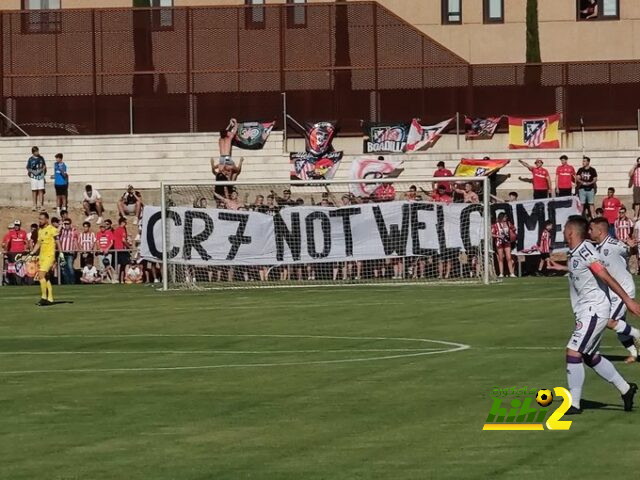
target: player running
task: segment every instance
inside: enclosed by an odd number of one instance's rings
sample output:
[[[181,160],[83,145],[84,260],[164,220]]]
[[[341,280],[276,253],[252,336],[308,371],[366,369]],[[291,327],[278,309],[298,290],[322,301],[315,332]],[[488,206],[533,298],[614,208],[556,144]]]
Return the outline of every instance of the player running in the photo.
[[[34,255],[39,252],[39,280],[41,291],[41,298],[37,305],[42,306],[53,305],[53,295],[52,286],[50,278],[50,272],[55,262],[55,258],[56,246],[59,252],[63,252],[58,237],[58,229],[49,223],[49,216],[45,211],[39,214],[39,222],[38,241],[30,253],[30,255]]]
[[[606,218],[597,218],[591,221],[589,231],[590,238],[594,241],[601,260],[609,273],[618,281],[629,297],[635,298],[635,283],[628,268],[629,246],[622,241],[612,238],[609,234],[609,224]],[[626,323],[626,307],[617,295],[611,294],[611,318],[607,326],[616,332],[620,341],[630,353],[624,363],[634,363],[639,355],[636,345],[640,336],[640,330]]]
[[[621,286],[609,273],[601,262],[594,246],[587,240],[589,225],[585,218],[574,216],[567,221],[564,228],[564,237],[570,249],[567,267],[550,262],[550,268],[557,270],[568,270],[569,276],[571,305],[575,316],[575,329],[567,345],[566,354],[568,386],[572,397],[572,405],[565,415],[582,414],[580,404],[585,375],[583,361],[600,376],[619,390],[624,404],[624,411],[632,411],[634,396],[638,388],[636,384],[627,382],[617,371],[611,362],[597,353],[601,339],[611,315],[611,303],[609,297],[609,290],[616,294],[634,315],[640,315],[640,305],[630,298]]]

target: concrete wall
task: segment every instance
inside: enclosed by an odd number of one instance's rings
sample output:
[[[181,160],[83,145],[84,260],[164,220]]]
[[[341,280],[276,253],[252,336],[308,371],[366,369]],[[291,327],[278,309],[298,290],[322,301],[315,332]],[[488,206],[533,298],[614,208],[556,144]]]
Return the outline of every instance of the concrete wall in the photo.
[[[157,202],[157,190],[161,181],[187,182],[212,179],[210,159],[218,155],[216,134],[176,134],[172,135],[73,136],[59,137],[0,138],[0,205],[30,205],[30,189],[25,167],[32,145],[38,145],[49,166],[49,174],[53,173],[54,154],[60,152],[64,153],[70,176],[71,185],[70,194],[72,202],[80,202],[83,185],[90,183],[101,192],[108,202],[113,202],[129,183],[142,190],[149,202]],[[405,161],[404,178],[431,175],[438,161],[442,160],[453,170],[462,157],[479,158],[488,155],[494,158],[512,159],[511,164],[503,171],[513,176],[501,187],[501,191],[518,190],[526,196],[530,194],[530,185],[516,180],[519,175],[525,176],[529,173],[515,161],[519,158],[527,159],[542,158],[553,173],[560,154],[566,153],[577,170],[582,156],[582,138],[580,132],[564,136],[562,150],[530,151],[506,150],[507,140],[506,135],[496,135],[493,140],[466,142],[460,137],[460,149],[456,149],[456,135],[445,135],[430,153],[401,156]],[[614,186],[622,196],[629,194],[627,172],[640,154],[637,131],[613,131],[609,132],[586,132],[585,139],[586,152],[592,159],[592,164],[599,172],[601,194],[607,186]],[[282,152],[282,132],[274,132],[262,151],[233,150],[236,161],[242,154],[245,158],[241,181],[271,180],[275,183],[288,183],[290,170],[288,156]],[[345,158],[337,173],[336,179],[348,179],[351,161],[362,154],[362,138],[337,138],[334,143],[336,149],[345,151]],[[304,150],[304,142],[300,139],[290,139],[288,148],[292,151]],[[49,179],[48,200],[53,198],[53,184]]]
[[[504,0],[505,19],[503,24],[483,24],[483,0],[462,0],[462,25],[441,25],[441,0],[377,0],[383,5],[411,24],[463,58],[473,64],[493,63],[520,63],[525,62],[526,0]],[[640,0],[620,0],[620,20],[594,21],[576,21],[576,0],[539,0],[539,18],[542,62],[601,60],[630,60],[640,58]],[[62,0],[63,8],[131,7],[133,0]],[[244,5],[244,0],[174,0],[174,6]],[[20,9],[20,0],[2,0],[2,9]],[[267,4],[284,3],[285,0],[266,0]],[[308,3],[317,3],[324,0],[308,0]]]

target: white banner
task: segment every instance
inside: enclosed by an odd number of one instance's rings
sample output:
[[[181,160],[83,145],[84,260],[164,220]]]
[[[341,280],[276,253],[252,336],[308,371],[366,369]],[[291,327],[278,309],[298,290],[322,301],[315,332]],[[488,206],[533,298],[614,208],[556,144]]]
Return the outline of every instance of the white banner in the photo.
[[[465,251],[481,245],[483,236],[482,204],[447,204],[424,202],[389,202],[375,204],[371,203],[338,208],[328,207],[286,207],[274,216],[255,212],[173,207],[167,211],[168,251],[169,261],[194,265],[265,265],[367,260],[404,256],[428,256],[455,251]],[[577,200],[570,197],[491,205],[493,213],[507,212],[517,229],[516,251],[528,249],[538,242],[544,221],[548,219],[555,222],[554,249],[566,247],[562,235],[562,226],[570,215],[577,214]],[[159,207],[144,206],[141,256],[146,259],[162,259],[161,215]]]

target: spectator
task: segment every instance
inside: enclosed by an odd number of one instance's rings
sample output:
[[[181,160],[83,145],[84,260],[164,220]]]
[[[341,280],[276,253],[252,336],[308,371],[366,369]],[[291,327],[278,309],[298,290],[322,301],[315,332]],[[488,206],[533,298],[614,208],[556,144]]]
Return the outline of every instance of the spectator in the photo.
[[[513,260],[511,254],[511,245],[516,239],[516,233],[515,226],[510,222],[509,222],[505,213],[500,213],[498,216],[497,221],[492,225],[491,232],[495,245],[498,264],[499,278],[504,278],[504,263],[506,259],[510,277],[515,277],[513,264]]]
[[[103,257],[102,262],[103,268],[100,274],[100,278],[102,283],[113,283],[111,284],[117,283],[116,273],[113,267],[112,267],[110,259],[108,257]]]
[[[519,160],[520,163],[532,173],[532,179],[521,177],[519,177],[519,180],[532,183],[533,189],[533,199],[542,199],[551,197],[552,188],[550,176],[548,170],[543,167],[543,161],[538,158],[535,162],[535,167],[533,167],[523,160]]]
[[[587,20],[588,19],[594,19],[598,17],[598,4],[597,0],[580,0],[580,18]]]
[[[59,232],[59,239],[65,261],[65,264],[62,270],[62,280],[64,284],[75,284],[76,280],[75,278],[74,263],[78,246],[78,232],[72,225],[71,219],[67,218],[62,221],[62,227]]]
[[[268,209],[266,213],[272,216],[279,212],[280,208],[278,204],[276,203],[274,194],[270,194],[269,196],[268,194],[266,201],[266,205]]]
[[[417,199],[417,188],[415,185],[411,185],[408,192],[406,194],[406,200],[409,201],[416,201]]]
[[[268,212],[269,208],[264,202],[264,195],[258,194],[260,195],[257,195],[254,202],[251,206],[252,210],[259,213],[263,213],[263,214]]]
[[[127,284],[141,284],[143,279],[143,275],[142,268],[139,264],[137,264],[133,258],[128,262],[130,263],[126,265],[124,283]]]
[[[238,194],[237,189],[233,188],[229,197],[230,198],[226,198],[214,192],[215,198],[221,202],[225,206],[223,207],[232,210],[239,210],[245,207],[244,203],[238,199]]]
[[[37,223],[32,223],[30,226],[30,230],[27,234],[27,240],[28,250],[32,250],[36,244],[38,240],[38,233],[39,227]]]
[[[618,213],[618,217],[614,223],[615,233],[615,237],[619,240],[626,243],[632,238],[632,233],[634,226],[634,222],[627,217],[627,212],[626,208],[623,204],[619,209]]]
[[[59,153],[55,155],[54,172],[54,185],[56,193],[56,205],[59,213],[63,208],[68,209],[68,189],[69,183],[68,178],[67,167],[63,160],[63,153]]]
[[[214,185],[214,193],[215,193],[223,197],[228,198],[230,193],[230,187],[226,185],[221,185],[220,182],[229,182],[231,174],[229,170],[223,165],[215,165],[215,159],[211,159],[212,168],[212,172],[214,176],[215,180]]]
[[[629,187],[633,187],[633,199],[634,219],[637,221],[640,217],[640,157],[636,158],[636,163],[629,173]]]
[[[196,208],[204,209],[207,208],[208,204],[207,199],[204,197],[202,197],[195,200],[194,199],[193,207]]]
[[[595,211],[595,218],[602,218],[604,215],[604,210],[601,208],[597,208]]]
[[[220,131],[219,146],[219,165],[226,165],[233,166],[234,164],[231,153],[232,153],[232,142],[237,132],[238,126],[237,120],[235,118],[231,118],[226,128]]]
[[[127,222],[126,218],[121,217],[118,222],[118,227],[113,232],[113,247],[115,251],[115,262],[117,269],[117,277],[120,282],[123,283],[125,279],[125,270],[131,259],[131,255],[129,250],[131,247],[126,226]]]
[[[102,215],[104,210],[101,196],[98,190],[93,188],[91,185],[86,185],[83,195],[83,208],[86,216],[85,221],[89,222],[95,217],[94,213],[98,215],[97,224],[99,225],[103,222]]]
[[[514,191],[508,193],[508,202],[510,203],[518,201],[518,193]]]
[[[98,254],[97,259],[100,265],[104,266],[105,265],[104,261],[107,260],[108,264],[111,264],[110,259],[110,255],[109,251],[113,248],[113,234],[110,229],[107,229],[105,224],[99,225],[99,231],[96,235],[96,239],[95,250]]]
[[[91,231],[91,225],[87,220],[83,224],[83,231],[79,234],[78,241],[78,246],[81,253],[80,260],[80,264],[81,268],[85,266],[89,258],[93,259],[93,254],[91,253],[95,251],[96,237],[95,233]]]
[[[142,196],[139,191],[136,191],[132,185],[127,185],[127,191],[122,196],[118,202],[118,210],[121,217],[125,217],[128,215],[134,215],[133,225],[137,225],[141,216],[143,205]]]
[[[576,173],[574,167],[568,164],[568,158],[565,154],[560,157],[561,165],[556,168],[556,195],[560,197],[565,197],[572,196],[573,189],[574,183],[575,185]]]
[[[4,255],[4,260],[3,264],[7,267],[7,279],[9,284],[21,283],[15,269],[16,256],[25,252],[28,251],[28,247],[27,232],[21,229],[21,224],[20,220],[16,220],[8,225],[8,231],[2,240],[2,248]],[[14,265],[13,269],[10,269],[11,265]]]
[[[607,196],[602,203],[603,215],[609,223],[609,235],[615,238],[615,230],[614,225],[619,213],[620,208],[622,205],[619,199],[615,195],[615,189],[611,186],[607,191]]]
[[[275,193],[276,192],[271,191],[271,193],[274,197],[275,200],[279,206],[295,206],[295,202],[291,197],[291,191],[290,189],[286,189],[282,191],[284,192],[282,197],[278,197]]]
[[[543,226],[543,230],[541,234],[540,240],[537,246],[537,248],[540,254],[540,260],[536,274],[538,275],[542,275],[547,271],[549,264],[551,247],[552,239],[551,237],[554,225],[553,221],[546,221]]]
[[[32,155],[28,160],[26,165],[27,173],[30,179],[31,185],[32,197],[34,205],[32,211],[38,211],[38,199],[42,210],[44,207],[45,183],[45,177],[47,170],[45,159],[39,154],[39,148],[35,145],[32,149]]]
[[[582,214],[587,206],[589,207],[588,213],[593,219],[594,213],[594,208],[595,194],[597,186],[597,173],[595,169],[590,166],[590,157],[583,156],[582,167],[577,171],[576,178],[576,185],[578,189],[578,195],[583,209]]]
[[[82,270],[82,275],[80,281],[84,284],[93,284],[100,283],[100,277],[96,268],[93,264],[93,258],[94,257],[90,256],[86,259],[86,263]]]
[[[479,198],[477,194],[473,190],[473,183],[468,182],[464,184],[464,189],[454,188],[455,192],[462,195],[464,203],[479,203]]]
[[[452,177],[453,173],[449,169],[445,168],[445,164],[443,161],[439,161],[437,165],[437,169],[434,173],[434,177]],[[452,195],[453,188],[450,182],[434,182],[433,188],[436,192],[439,186],[443,186],[446,193]]]
[[[445,186],[441,184],[439,184],[435,192],[428,192],[424,190],[423,191],[427,196],[431,198],[432,201],[436,202],[449,204],[453,202],[453,198],[450,193],[446,191]]]

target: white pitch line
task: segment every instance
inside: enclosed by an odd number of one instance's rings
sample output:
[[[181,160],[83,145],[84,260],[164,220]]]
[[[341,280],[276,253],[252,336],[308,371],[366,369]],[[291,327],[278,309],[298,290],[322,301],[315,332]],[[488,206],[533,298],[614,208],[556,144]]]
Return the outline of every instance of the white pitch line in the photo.
[[[28,351],[0,352],[0,356],[25,355],[100,355],[139,354],[143,355],[148,354],[152,354],[169,355],[174,354],[178,355],[187,354],[235,354],[239,355],[246,354],[260,354],[264,355],[275,354],[310,353],[328,353],[393,352],[411,352],[434,351],[441,351],[441,348],[409,348],[405,349],[397,348],[391,348],[387,349],[339,349],[317,350],[275,350],[253,351],[213,350],[204,350],[200,351],[192,350],[172,350],[150,351]]]
[[[350,337],[328,336],[298,335],[237,335],[226,334],[222,335],[205,335],[207,336],[230,337],[255,337],[278,338],[306,338],[366,340],[408,341],[439,344],[450,348],[442,350],[419,351],[414,353],[406,353],[376,357],[369,357],[349,359],[325,360],[294,362],[266,363],[232,364],[193,366],[157,367],[113,368],[63,369],[23,370],[6,371],[0,372],[0,375],[36,374],[41,373],[49,374],[56,373],[98,373],[121,372],[135,372],[199,370],[210,370],[224,368],[241,368],[316,365],[324,365],[344,363],[366,362],[423,356],[461,351],[469,349],[469,345],[439,340],[407,338],[379,337]],[[151,337],[158,336],[169,336],[171,335],[149,334],[145,335],[134,335],[138,337],[143,336]],[[120,335],[118,336],[103,336],[107,338],[122,338],[132,335]],[[84,336],[72,335],[67,335],[63,337],[84,338]],[[185,336],[204,336],[191,334]]]

